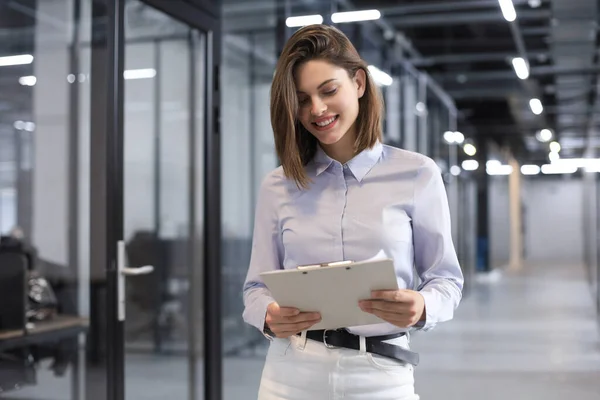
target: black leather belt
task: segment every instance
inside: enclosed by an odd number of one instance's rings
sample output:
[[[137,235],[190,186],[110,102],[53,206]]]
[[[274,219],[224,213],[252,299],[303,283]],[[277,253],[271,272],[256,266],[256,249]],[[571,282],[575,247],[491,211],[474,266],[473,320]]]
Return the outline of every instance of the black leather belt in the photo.
[[[403,348],[400,346],[383,342],[406,335],[403,331],[402,333],[380,336],[366,337],[366,350],[367,352],[395,359],[417,366],[419,362],[419,354]],[[315,330],[307,332],[307,338],[324,343],[327,348],[344,348],[360,350],[360,341],[359,336],[352,334],[343,328],[336,330]]]

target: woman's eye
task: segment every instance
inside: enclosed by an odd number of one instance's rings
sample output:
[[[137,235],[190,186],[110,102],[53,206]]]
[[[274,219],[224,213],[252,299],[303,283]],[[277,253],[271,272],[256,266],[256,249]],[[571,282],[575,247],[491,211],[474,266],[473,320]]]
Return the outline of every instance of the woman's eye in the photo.
[[[336,93],[337,91],[337,89],[331,89],[333,90],[329,90],[323,93],[326,95],[332,95]]]

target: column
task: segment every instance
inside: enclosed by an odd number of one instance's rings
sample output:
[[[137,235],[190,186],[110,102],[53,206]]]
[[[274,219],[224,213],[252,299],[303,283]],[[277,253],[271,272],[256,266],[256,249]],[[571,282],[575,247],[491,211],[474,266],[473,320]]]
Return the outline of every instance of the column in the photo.
[[[402,147],[407,150],[412,151],[417,151],[417,116],[416,111],[417,97],[418,81],[416,77],[409,73],[406,73],[403,78],[403,122],[404,122],[402,142]]]
[[[60,21],[71,21],[71,3],[66,1],[38,2],[37,14],[39,15],[35,29],[34,75],[38,78],[33,90],[33,119],[36,125],[33,159],[34,166],[32,200],[32,241],[37,247],[40,257],[60,265],[67,265],[68,260],[69,186],[69,97],[69,90],[67,78],[69,71],[69,52],[70,26],[65,24],[62,29],[55,25],[42,22],[49,19]]]
[[[488,199],[489,189],[489,177],[486,171],[486,164],[488,157],[488,142],[484,138],[477,144],[477,153],[476,158],[479,163],[479,167],[476,173],[477,189],[477,243],[476,272],[491,272],[489,248],[489,228],[488,213],[489,203]]]
[[[518,270],[522,268],[523,241],[522,224],[521,201],[521,176],[519,164],[512,156],[509,161],[509,165],[511,165],[513,170],[509,177],[509,204],[510,226],[510,253],[509,268],[514,271]]]

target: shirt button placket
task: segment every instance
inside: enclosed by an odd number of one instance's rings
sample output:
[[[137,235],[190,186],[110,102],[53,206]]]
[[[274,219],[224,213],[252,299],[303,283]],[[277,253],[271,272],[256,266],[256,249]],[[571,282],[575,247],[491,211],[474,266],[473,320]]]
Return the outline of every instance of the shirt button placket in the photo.
[[[348,189],[346,178],[346,174],[348,170],[348,166],[345,164],[343,164],[343,167],[340,172],[341,183],[343,196],[343,203],[340,224],[340,252],[341,260],[345,260],[344,237],[344,233],[345,229],[344,228],[346,212],[347,203]]]

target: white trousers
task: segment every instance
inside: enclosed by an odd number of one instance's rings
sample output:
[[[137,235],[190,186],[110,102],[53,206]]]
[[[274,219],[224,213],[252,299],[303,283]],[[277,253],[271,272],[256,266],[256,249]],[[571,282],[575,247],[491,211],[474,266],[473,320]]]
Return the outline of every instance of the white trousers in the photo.
[[[414,391],[413,365],[365,352],[364,338],[361,338],[361,351],[342,348],[329,349],[322,343],[308,339],[304,335],[285,339],[276,339],[271,342],[264,367],[257,400],[335,400],[339,399],[352,400],[419,400]],[[408,348],[408,338],[404,336],[386,342]]]

